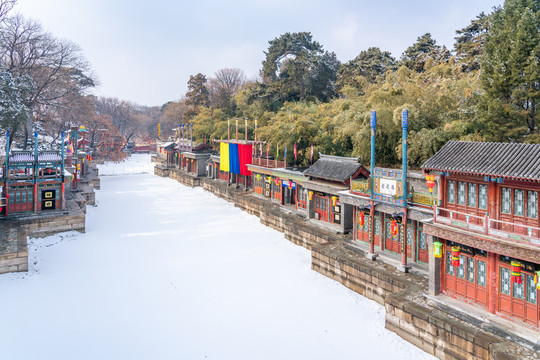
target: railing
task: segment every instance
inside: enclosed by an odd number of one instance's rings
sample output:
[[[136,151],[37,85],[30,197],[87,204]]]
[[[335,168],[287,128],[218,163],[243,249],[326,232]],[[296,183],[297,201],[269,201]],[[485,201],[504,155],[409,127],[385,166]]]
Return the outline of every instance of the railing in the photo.
[[[442,208],[435,206],[434,217],[434,222],[446,224],[459,227],[470,230],[475,232],[489,235],[505,239],[519,241],[519,242],[536,246],[540,246],[540,228],[536,227],[499,220],[489,218],[489,216],[479,216],[458,211]]]
[[[414,205],[415,204],[423,205],[431,207],[436,206],[438,203],[438,196],[431,193],[416,192],[416,191],[411,194],[412,196],[411,201]]]
[[[272,159],[263,158],[259,157],[252,157],[252,164],[255,165],[263,167],[272,168],[285,168],[286,166],[285,162]]]
[[[351,190],[360,193],[365,194],[369,194],[371,191],[371,180],[369,179],[365,179],[361,180],[352,180],[351,183]]]

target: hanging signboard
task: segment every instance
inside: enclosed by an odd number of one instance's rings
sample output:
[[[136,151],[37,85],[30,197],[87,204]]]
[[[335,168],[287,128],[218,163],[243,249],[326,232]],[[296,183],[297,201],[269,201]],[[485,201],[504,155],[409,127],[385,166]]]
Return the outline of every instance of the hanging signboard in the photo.
[[[282,182],[282,186],[285,187],[291,188],[292,189],[296,189],[296,183],[292,181],[287,180],[283,180]]]
[[[53,210],[55,209],[56,201],[56,190],[54,189],[45,189],[47,190],[42,190],[42,204],[41,209],[44,210]]]
[[[395,180],[381,178],[380,181],[380,193],[385,195],[394,196],[397,194],[397,181]]]

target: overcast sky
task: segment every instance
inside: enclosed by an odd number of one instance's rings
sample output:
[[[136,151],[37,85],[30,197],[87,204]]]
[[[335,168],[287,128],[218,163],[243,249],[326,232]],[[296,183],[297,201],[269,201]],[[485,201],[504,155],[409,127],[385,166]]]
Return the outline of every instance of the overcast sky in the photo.
[[[19,0],[15,11],[40,21],[45,28],[58,37],[68,39],[80,45],[100,83],[99,87],[94,91],[96,95],[116,97],[143,105],[161,105],[168,101],[177,100],[186,92],[189,76],[200,72],[210,77],[218,70],[226,67],[243,69],[249,79],[255,79],[260,69],[269,41],[286,32],[309,31],[326,50],[335,52],[341,62],[349,61],[372,45],[391,52],[396,58],[422,34],[430,32],[439,44],[452,48],[456,30],[465,27],[482,11],[489,13],[493,7],[503,4],[503,0],[334,0],[330,1],[312,0],[198,0],[194,1],[170,0]]]

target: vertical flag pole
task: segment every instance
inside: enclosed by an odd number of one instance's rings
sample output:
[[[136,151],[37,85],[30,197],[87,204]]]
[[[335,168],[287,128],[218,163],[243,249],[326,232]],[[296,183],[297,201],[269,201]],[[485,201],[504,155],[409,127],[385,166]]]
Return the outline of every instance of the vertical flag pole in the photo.
[[[402,238],[401,247],[402,249],[401,268],[400,270],[404,272],[408,272],[409,268],[407,265],[407,150],[408,120],[408,110],[403,110],[402,113],[402,175],[403,189],[402,210],[403,214],[402,219]]]
[[[366,253],[366,257],[369,259],[374,260],[377,258],[377,254],[375,254],[375,243],[374,239],[375,229],[374,186],[374,180],[375,154],[375,139],[377,118],[376,115],[376,111],[371,111],[370,117],[371,139],[370,177],[369,181],[370,187],[370,223],[368,224],[369,232],[369,244],[370,248],[369,253]]]

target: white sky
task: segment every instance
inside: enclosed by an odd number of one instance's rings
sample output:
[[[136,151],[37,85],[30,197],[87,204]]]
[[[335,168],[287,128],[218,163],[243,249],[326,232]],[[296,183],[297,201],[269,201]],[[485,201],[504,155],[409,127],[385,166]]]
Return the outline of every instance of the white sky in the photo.
[[[111,96],[145,105],[161,105],[168,101],[179,99],[186,92],[188,77],[199,72],[211,77],[219,68],[234,67],[242,69],[251,80],[257,76],[269,41],[286,32],[309,31],[326,50],[335,52],[342,63],[350,60],[369,47],[376,46],[391,52],[396,58],[422,34],[430,32],[439,44],[452,48],[456,30],[465,27],[482,11],[489,13],[493,6],[501,5],[503,0],[411,0],[407,1],[389,0],[335,0],[331,1],[311,0],[233,0],[229,1],[209,0],[190,1],[164,0],[143,1],[135,0],[19,0],[16,11],[38,20],[56,36],[68,39],[80,45],[102,84],[95,92],[99,95]]]
[[[311,270],[310,251],[286,240],[283,234],[261,224],[257,218],[199,188],[191,189],[173,180],[152,175],[104,176],[109,174],[138,173],[145,169],[152,171],[151,155],[135,155],[126,163],[100,166],[101,189],[95,194],[99,207],[88,207],[85,233],[64,233],[43,239],[32,239],[29,248],[30,272],[0,275],[0,319],[0,339],[2,359],[34,360],[39,359],[70,360],[123,359],[135,360],[220,359],[325,359],[430,360],[434,358],[385,328],[384,307]]]

